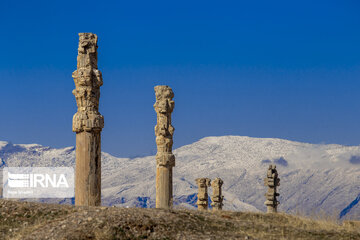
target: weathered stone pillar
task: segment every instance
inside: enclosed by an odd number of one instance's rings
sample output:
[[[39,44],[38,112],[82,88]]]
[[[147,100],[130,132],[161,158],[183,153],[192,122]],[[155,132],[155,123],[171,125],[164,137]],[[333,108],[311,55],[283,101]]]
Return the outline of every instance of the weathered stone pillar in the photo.
[[[97,68],[97,35],[90,33],[79,33],[79,43],[77,61],[77,69],[73,72],[72,77],[74,78],[75,86],[73,93],[76,99],[78,110],[73,117],[73,131],[76,132],[76,164],[75,187],[75,205],[90,206],[96,206],[101,205],[101,132],[104,125],[104,118],[98,111],[99,106],[100,88],[103,84],[101,72]]]
[[[213,210],[222,210],[224,196],[222,196],[222,187],[223,183],[222,179],[219,178],[215,178],[211,183],[212,188],[213,192],[211,200],[212,200],[212,204],[211,205],[213,208]]]
[[[174,108],[174,102],[173,100],[174,94],[171,88],[167,86],[155,86],[154,88],[156,97],[156,101],[154,105],[154,108],[157,113],[157,125],[155,126],[155,130],[157,149],[156,160],[157,164],[156,179],[156,208],[168,208],[172,207],[173,200],[172,179],[172,169],[175,165],[175,157],[172,153],[173,138],[174,128],[171,124],[171,114]]]
[[[267,206],[267,213],[272,213],[277,212],[277,206],[281,203],[277,201],[277,196],[281,195],[275,190],[277,190],[277,186],[280,186],[280,179],[278,178],[278,174],[276,169],[276,165],[270,165],[267,172],[267,176],[264,180],[264,185],[269,187],[268,192],[264,195],[266,196],[266,200],[264,204]]]
[[[207,210],[208,208],[208,186],[210,186],[211,180],[208,178],[199,178],[195,180],[198,186],[198,196],[197,194],[198,199],[196,204],[198,205],[198,209],[201,210]]]

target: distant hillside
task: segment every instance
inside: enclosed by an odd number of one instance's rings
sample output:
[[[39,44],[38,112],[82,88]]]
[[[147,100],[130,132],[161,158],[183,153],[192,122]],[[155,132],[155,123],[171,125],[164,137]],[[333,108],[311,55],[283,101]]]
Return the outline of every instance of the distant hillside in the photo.
[[[194,179],[200,177],[208,177],[212,179],[220,176],[224,181],[225,209],[240,211],[265,211],[264,196],[266,189],[263,185],[263,181],[268,165],[273,163],[277,164],[281,182],[279,189],[281,203],[278,210],[286,212],[300,212],[309,214],[320,211],[343,218],[360,219],[360,207],[358,203],[360,198],[360,146],[349,146],[317,144],[310,144],[270,138],[254,138],[238,136],[224,136],[222,137],[208,137],[175,150],[176,160],[176,165],[174,169],[174,191],[176,207],[195,208],[197,188]],[[126,207],[154,207],[155,197],[155,160],[153,156],[132,159],[126,158],[118,158],[102,153],[102,199],[104,206],[114,205]],[[8,166],[74,166],[75,160],[74,148],[54,149],[34,144],[29,145],[13,144],[5,142],[0,142],[0,149],[1,167]]]

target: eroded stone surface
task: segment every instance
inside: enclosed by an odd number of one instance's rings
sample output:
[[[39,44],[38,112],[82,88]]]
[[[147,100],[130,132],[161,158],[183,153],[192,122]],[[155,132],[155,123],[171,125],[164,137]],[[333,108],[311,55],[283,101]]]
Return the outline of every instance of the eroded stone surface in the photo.
[[[211,183],[211,188],[212,186],[213,193],[211,198],[212,202],[211,207],[212,205],[213,210],[222,210],[224,196],[222,196],[222,190],[223,180],[220,178],[215,178]]]
[[[174,102],[173,100],[174,94],[171,88],[167,86],[155,86],[154,89],[155,91],[156,101],[154,105],[154,108],[157,114],[157,125],[155,126],[155,130],[157,149],[156,160],[157,164],[156,185],[156,208],[170,208],[172,205],[172,169],[175,165],[175,157],[172,152],[174,127],[171,124],[171,114],[174,108]]]
[[[101,130],[104,126],[104,120],[102,115],[98,111],[99,106],[100,88],[103,84],[101,72],[97,68],[97,35],[90,33],[79,33],[79,44],[77,60],[77,69],[72,74],[76,88],[72,91],[76,99],[78,109],[77,113],[73,117],[73,131],[78,133],[84,131]]]
[[[210,186],[211,182],[212,181],[208,178],[198,178],[197,177],[196,182],[198,186],[198,196],[197,194],[198,199],[196,204],[197,204],[199,210],[207,210],[208,208],[208,187]]]
[[[103,84],[101,72],[97,69],[97,35],[90,33],[79,33],[79,43],[77,61],[77,69],[73,72],[72,77],[74,78],[75,86],[73,93],[76,99],[78,110],[73,117],[73,131],[76,132],[76,166],[75,189],[75,205],[96,206],[101,204],[101,137],[100,133],[104,125],[104,118],[99,112],[100,87]]]
[[[264,204],[267,206],[267,211],[268,213],[277,212],[277,207],[280,203],[281,202],[277,201],[277,197],[280,195],[277,191],[277,187],[280,186],[280,179],[278,178],[278,174],[276,169],[276,165],[269,165],[268,171],[267,172],[267,176],[264,180],[264,185],[269,187],[268,188],[268,192],[264,195],[266,196],[266,200]]]

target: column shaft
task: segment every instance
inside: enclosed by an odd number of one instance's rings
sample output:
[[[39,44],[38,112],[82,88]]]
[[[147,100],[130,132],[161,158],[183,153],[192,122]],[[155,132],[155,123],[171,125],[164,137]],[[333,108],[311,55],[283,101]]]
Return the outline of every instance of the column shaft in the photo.
[[[75,199],[75,205],[86,206],[97,206],[101,205],[101,158],[100,160],[101,152],[101,143],[100,132],[96,131],[90,132],[85,131],[76,134],[76,173],[75,180],[76,178]]]
[[[172,185],[170,180],[171,178],[171,171],[173,171],[169,168],[160,166],[161,167],[157,167],[156,182],[156,208],[169,208],[170,205],[171,207],[172,201]]]

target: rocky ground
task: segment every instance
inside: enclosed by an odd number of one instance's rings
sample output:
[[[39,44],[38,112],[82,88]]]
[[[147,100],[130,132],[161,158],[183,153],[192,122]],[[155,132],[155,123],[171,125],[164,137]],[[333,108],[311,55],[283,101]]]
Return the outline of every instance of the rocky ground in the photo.
[[[102,207],[77,207],[64,205],[46,204],[41,203],[0,200],[0,239],[125,239],[360,239],[360,222],[350,221],[341,224],[327,220],[316,220],[279,213],[271,214],[240,212],[218,212],[198,211],[177,209],[171,210],[132,208]]]

